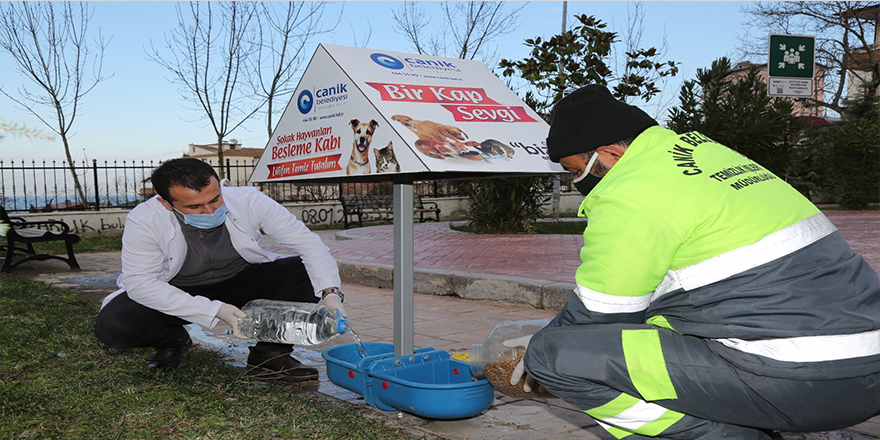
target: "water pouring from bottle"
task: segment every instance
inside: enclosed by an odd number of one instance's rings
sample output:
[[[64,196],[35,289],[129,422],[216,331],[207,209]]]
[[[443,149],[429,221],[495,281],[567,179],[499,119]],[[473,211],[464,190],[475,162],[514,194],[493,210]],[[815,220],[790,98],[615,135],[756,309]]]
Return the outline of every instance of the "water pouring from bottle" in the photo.
[[[361,340],[356,332],[352,328],[350,323],[348,329],[353,338],[355,342],[355,346],[358,353],[363,359],[369,356],[369,354]]]

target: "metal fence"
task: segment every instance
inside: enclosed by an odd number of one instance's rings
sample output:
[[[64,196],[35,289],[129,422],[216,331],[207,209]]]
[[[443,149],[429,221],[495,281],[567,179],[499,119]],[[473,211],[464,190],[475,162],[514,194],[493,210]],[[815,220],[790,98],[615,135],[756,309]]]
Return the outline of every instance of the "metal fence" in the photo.
[[[152,170],[159,163],[127,161],[106,161],[101,165],[94,159],[91,164],[85,161],[70,163],[64,161],[20,162],[0,160],[0,201],[9,212],[38,212],[42,211],[99,209],[113,207],[131,207],[142,201],[147,194],[153,194],[147,180]],[[75,173],[84,194],[77,192],[72,174]]]
[[[130,208],[144,201],[155,194],[149,179],[150,173],[163,162],[127,161],[91,161],[69,162],[6,161],[0,160],[0,203],[10,212],[37,212],[67,210],[98,210],[112,208]],[[326,184],[302,182],[272,182],[252,185],[279,202],[320,202],[337,200],[340,195],[371,194],[392,194],[391,182],[375,183],[340,183]],[[224,173],[234,187],[246,185],[253,168],[253,161],[227,159],[224,165]],[[447,181],[414,182],[414,192],[426,197],[448,197],[459,196],[455,185]],[[84,194],[78,194],[72,174],[76,175]]]

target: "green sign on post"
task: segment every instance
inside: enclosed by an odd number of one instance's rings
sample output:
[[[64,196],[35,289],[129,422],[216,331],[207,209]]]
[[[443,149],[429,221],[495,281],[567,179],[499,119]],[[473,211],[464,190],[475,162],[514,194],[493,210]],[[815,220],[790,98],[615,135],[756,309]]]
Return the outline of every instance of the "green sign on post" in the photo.
[[[782,34],[771,34],[769,38],[768,85],[768,95],[776,96],[810,97],[813,93],[813,88],[815,49],[815,37],[811,36],[788,35]]]

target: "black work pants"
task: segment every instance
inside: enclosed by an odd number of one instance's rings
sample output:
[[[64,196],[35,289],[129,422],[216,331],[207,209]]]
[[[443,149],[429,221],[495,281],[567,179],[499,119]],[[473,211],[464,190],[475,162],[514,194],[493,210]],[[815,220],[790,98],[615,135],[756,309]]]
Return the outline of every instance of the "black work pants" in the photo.
[[[313,303],[318,301],[304,265],[300,257],[289,257],[268,263],[250,265],[230,279],[215,284],[178,287],[188,293],[227,303],[240,308],[249,301],[255,299],[269,299]],[[110,348],[122,349],[140,347],[168,348],[182,345],[190,336],[183,326],[190,322],[144,306],[130,299],[126,291],[111,300],[98,314],[95,324],[95,336]],[[292,345],[258,342],[255,349],[262,351],[292,351]]]
[[[820,376],[827,371],[828,379],[798,379],[759,374],[738,368],[718,354],[726,348],[719,342],[680,334],[668,329],[645,324],[588,324],[545,327],[531,338],[525,358],[526,371],[549,391],[595,418],[615,436],[629,440],[656,438],[679,440],[711,439],[764,440],[771,439],[763,430],[810,432],[838,429],[859,423],[880,413],[877,391],[880,383],[880,372],[841,378],[837,368],[847,361],[829,361],[813,365],[793,363]],[[630,358],[623,347],[635,339],[623,339],[626,332],[640,337],[639,354],[655,348],[663,367],[658,369],[647,357]],[[584,308],[579,299],[574,295],[566,306],[568,310]],[[665,395],[646,396],[658,389],[664,390]],[[755,354],[754,370],[761,368],[760,360]],[[668,389],[674,389],[676,396],[668,396]]]

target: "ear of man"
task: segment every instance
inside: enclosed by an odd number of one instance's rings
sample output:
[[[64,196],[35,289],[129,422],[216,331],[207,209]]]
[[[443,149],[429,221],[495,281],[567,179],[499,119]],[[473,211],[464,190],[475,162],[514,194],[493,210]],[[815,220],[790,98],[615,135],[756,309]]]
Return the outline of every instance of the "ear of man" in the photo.
[[[157,196],[157,199],[167,210],[172,211],[173,211],[173,207],[170,202],[167,201],[160,196]]]
[[[618,144],[612,144],[610,145],[600,146],[597,150],[598,153],[603,153],[608,156],[613,160],[613,163],[607,165],[612,165],[617,162],[624,153],[628,147]]]

